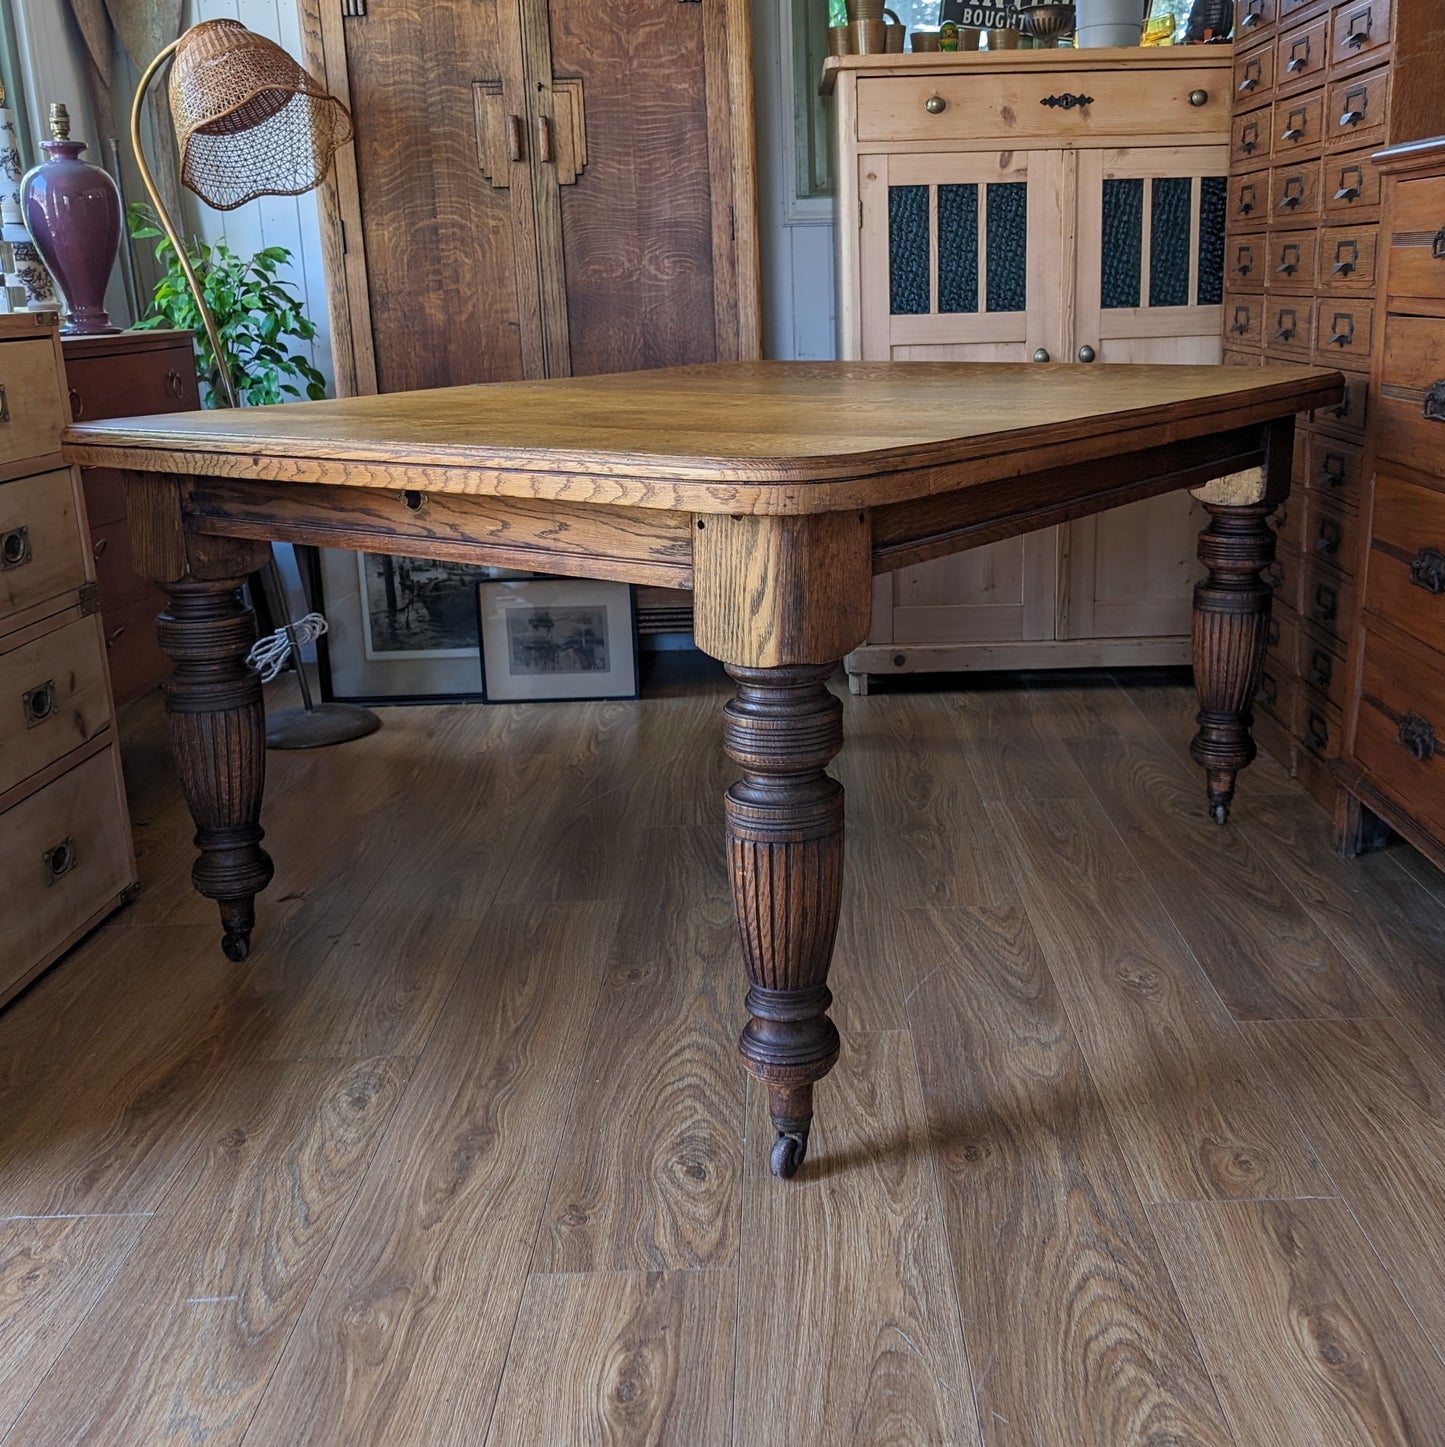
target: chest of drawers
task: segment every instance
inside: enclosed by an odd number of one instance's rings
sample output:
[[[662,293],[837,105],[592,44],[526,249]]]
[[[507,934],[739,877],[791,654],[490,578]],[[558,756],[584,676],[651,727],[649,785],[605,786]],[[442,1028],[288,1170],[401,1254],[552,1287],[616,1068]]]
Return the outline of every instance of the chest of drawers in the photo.
[[[0,940],[0,1004],[4,1003],[121,902],[137,882],[117,745],[94,565],[79,474],[60,459],[60,434],[69,414],[55,316],[0,315],[0,898],[6,901]]]

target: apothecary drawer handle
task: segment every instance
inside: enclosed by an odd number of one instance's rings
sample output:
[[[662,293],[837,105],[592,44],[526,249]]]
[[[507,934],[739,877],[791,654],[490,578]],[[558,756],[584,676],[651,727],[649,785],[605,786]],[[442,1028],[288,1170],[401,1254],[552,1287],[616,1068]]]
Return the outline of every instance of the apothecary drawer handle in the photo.
[[[23,710],[27,728],[35,727],[56,715],[56,701],[54,679],[49,679],[22,694]]]
[[[1278,560],[1274,560],[1261,570],[1259,575],[1262,581],[1271,588],[1278,588],[1284,580],[1284,573],[1283,566]]]
[[[1339,610],[1338,603],[1338,595],[1335,589],[1321,583],[1316,587],[1314,609],[1319,621],[1330,622],[1337,620]]]
[[[1445,594],[1445,554],[1435,548],[1426,546],[1421,548],[1410,564],[1409,582],[1433,595]]]
[[[67,837],[44,852],[43,856],[47,887],[53,885],[66,874],[77,868],[78,860],[73,837]]]
[[[29,563],[33,556],[28,534],[28,526],[23,525],[0,535],[0,571],[6,571]]]
[[[1436,736],[1432,725],[1421,715],[1412,711],[1403,718],[1398,728],[1397,737],[1400,744],[1419,762],[1428,762],[1436,751]]]
[[[1434,383],[1425,394],[1422,410],[1423,417],[1428,420],[1445,421],[1445,379]]]
[[[1311,666],[1307,679],[1313,686],[1328,688],[1332,680],[1333,672],[1333,661],[1332,656],[1322,650],[1316,650],[1312,655]]]
[[[1321,484],[1334,488],[1340,486],[1344,483],[1346,476],[1345,462],[1343,456],[1327,453],[1322,461],[1319,480]]]
[[[1305,734],[1305,742],[1317,750],[1323,750],[1327,748],[1329,743],[1329,730],[1327,720],[1317,712],[1312,710],[1308,713]]]
[[[1318,529],[1315,546],[1316,551],[1326,556],[1334,556],[1338,552],[1341,541],[1341,531],[1338,523],[1329,518],[1321,518]]]

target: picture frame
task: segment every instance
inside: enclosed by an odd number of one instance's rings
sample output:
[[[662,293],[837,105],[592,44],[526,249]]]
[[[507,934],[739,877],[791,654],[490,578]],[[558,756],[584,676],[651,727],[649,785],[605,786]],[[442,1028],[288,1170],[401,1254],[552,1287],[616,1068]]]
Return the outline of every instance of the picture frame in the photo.
[[[323,699],[376,705],[470,701],[485,701],[476,607],[477,585],[505,570],[391,555],[319,549],[316,574],[329,630],[317,643]]]
[[[514,577],[483,580],[476,588],[486,700],[490,703],[549,700],[554,701],[639,697],[638,656],[632,586],[626,583],[547,577]]]

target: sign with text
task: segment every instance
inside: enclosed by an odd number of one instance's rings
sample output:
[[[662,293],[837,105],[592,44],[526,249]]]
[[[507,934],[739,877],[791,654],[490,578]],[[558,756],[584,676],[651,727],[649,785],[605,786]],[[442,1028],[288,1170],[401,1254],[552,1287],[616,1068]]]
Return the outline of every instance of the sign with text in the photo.
[[[950,21],[961,27],[978,30],[1016,28],[1018,20],[1018,8],[1013,5],[981,5],[965,3],[961,0],[941,0],[939,24]]]

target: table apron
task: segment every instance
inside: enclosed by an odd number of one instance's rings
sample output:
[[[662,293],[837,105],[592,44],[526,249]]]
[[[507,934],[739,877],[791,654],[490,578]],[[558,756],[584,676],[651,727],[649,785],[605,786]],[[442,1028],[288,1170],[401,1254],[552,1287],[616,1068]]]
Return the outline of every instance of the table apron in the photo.
[[[335,486],[290,485],[207,477],[180,480],[182,514],[187,532],[492,565],[548,573],[681,588],[692,587],[692,513],[485,496],[450,495]]]

